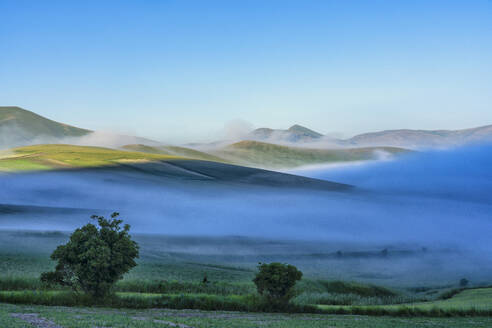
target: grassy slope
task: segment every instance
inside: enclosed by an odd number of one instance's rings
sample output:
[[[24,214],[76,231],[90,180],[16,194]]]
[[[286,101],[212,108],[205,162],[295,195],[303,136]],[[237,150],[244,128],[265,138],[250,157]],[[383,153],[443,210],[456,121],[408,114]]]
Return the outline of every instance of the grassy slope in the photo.
[[[0,171],[10,171],[33,170],[60,168],[70,168],[100,166],[111,165],[124,162],[153,161],[172,159],[180,157],[168,155],[116,150],[106,148],[68,145],[51,144],[47,145],[39,145],[16,148],[6,151],[0,152]]]
[[[0,127],[12,125],[25,131],[34,136],[64,137],[73,137],[82,136],[92,131],[71,126],[50,120],[34,113],[23,109],[19,107],[8,107],[0,106]]]
[[[156,147],[139,144],[132,145],[126,145],[121,148],[126,150],[142,152],[156,154],[161,154],[186,157],[193,159],[210,161],[219,162],[226,162],[225,160],[217,156],[212,155],[204,152],[195,150],[190,148],[174,146],[160,146]]]
[[[353,161],[374,159],[374,151],[382,151],[393,154],[397,154],[407,152],[405,149],[392,147],[372,147],[344,149],[315,149],[291,147],[255,141],[243,141],[235,143],[215,152],[219,156],[230,160],[237,163],[248,164],[270,167],[292,167],[304,165],[325,163],[332,162]]]

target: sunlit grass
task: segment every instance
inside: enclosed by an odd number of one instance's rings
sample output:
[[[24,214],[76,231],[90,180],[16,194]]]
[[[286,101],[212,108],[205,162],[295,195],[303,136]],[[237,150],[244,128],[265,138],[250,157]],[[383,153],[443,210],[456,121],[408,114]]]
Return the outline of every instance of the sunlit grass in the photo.
[[[9,171],[42,170],[46,169],[63,168],[95,167],[100,166],[116,165],[121,163],[155,161],[183,158],[178,156],[161,154],[155,154],[132,151],[127,151],[98,147],[79,146],[58,144],[48,144],[14,148],[0,157],[0,170]]]

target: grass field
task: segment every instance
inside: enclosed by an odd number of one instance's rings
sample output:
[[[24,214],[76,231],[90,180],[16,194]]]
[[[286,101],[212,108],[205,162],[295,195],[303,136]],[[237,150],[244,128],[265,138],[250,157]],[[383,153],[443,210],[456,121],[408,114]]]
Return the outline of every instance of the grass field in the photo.
[[[478,316],[492,314],[492,289],[483,288],[466,290],[449,299],[442,299],[443,295],[458,287],[458,280],[447,281],[441,278],[441,283],[412,285],[403,277],[389,277],[385,285],[379,285],[386,280],[376,277],[366,280],[358,278],[359,282],[335,281],[334,277],[345,277],[350,280],[363,275],[361,271],[352,273],[349,269],[358,263],[370,266],[388,265],[392,261],[412,262],[410,252],[402,252],[402,258],[380,258],[372,250],[346,253],[346,259],[327,253],[318,256],[312,253],[313,249],[320,251],[330,246],[314,243],[307,243],[253,239],[238,237],[190,237],[147,235],[135,235],[141,247],[141,256],[136,267],[115,285],[115,297],[102,305],[120,308],[161,308],[242,311],[263,311],[252,282],[258,261],[278,261],[296,264],[305,274],[303,279],[296,287],[296,296],[289,312],[311,312],[322,311],[328,313],[346,314],[400,316],[431,316],[440,317],[469,315]],[[89,306],[93,301],[59,287],[43,285],[39,280],[39,273],[53,269],[54,264],[49,258],[49,254],[56,246],[65,242],[68,237],[68,233],[52,231],[1,231],[0,236],[0,303],[64,306]],[[367,318],[368,322],[390,322]],[[330,275],[335,268],[340,271],[334,276]],[[202,279],[206,275],[209,283],[203,284]],[[416,253],[416,257],[422,257],[422,253]]]
[[[492,288],[475,288],[462,291],[448,299],[441,298],[458,285],[443,280],[441,285],[416,285],[410,288],[401,280],[401,288],[393,284],[398,280],[391,279],[392,287],[363,282],[330,281],[329,275],[320,277],[320,273],[329,272],[334,263],[342,264],[345,260],[328,256],[313,256],[313,249],[321,250],[328,245],[231,237],[197,237],[146,235],[135,235],[141,247],[140,264],[115,285],[115,295],[97,302],[83,294],[77,294],[60,287],[43,285],[39,279],[39,273],[53,269],[53,264],[48,255],[57,246],[68,239],[68,233],[55,231],[0,231],[0,327],[84,328],[121,327],[239,328],[254,327],[290,328],[319,327],[427,328],[432,327],[453,328],[492,327]],[[296,263],[306,274],[296,287],[296,296],[291,306],[280,311],[285,313],[267,313],[278,310],[265,308],[252,282],[259,259],[268,261],[278,259]],[[347,267],[352,267],[366,256],[373,260],[379,261],[372,251],[363,252],[359,250],[347,258]],[[205,274],[210,283],[201,283]],[[406,252],[402,260],[409,261]],[[321,305],[321,300],[332,305]]]
[[[47,328],[61,327],[70,328],[108,327],[119,328],[134,327],[145,328],[149,327],[214,328],[249,328],[253,327],[278,328],[320,328],[335,327],[358,328],[426,328],[430,327],[439,328],[482,328],[492,326],[492,318],[487,317],[459,318],[403,318],[342,315],[282,314],[248,313],[240,312],[214,312],[191,310],[178,310],[158,309],[140,310],[97,308],[49,307],[45,306],[28,306],[4,304],[0,304],[0,326],[13,328],[32,327],[31,323]]]

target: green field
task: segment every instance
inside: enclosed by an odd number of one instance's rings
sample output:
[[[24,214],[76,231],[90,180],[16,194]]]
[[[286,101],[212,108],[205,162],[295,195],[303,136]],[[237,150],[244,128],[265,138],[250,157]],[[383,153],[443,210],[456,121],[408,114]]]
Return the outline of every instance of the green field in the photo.
[[[354,327],[414,327],[430,325],[441,327],[463,327],[465,323],[474,328],[490,322],[489,316],[492,312],[492,288],[477,288],[467,289],[447,299],[442,298],[458,286],[457,282],[443,280],[441,283],[411,285],[404,277],[394,277],[385,282],[379,278],[355,281],[350,270],[335,276],[346,276],[351,282],[334,280],[330,273],[337,262],[340,271],[345,260],[348,268],[365,259],[362,250],[354,253],[355,259],[330,259],[326,256],[313,256],[311,247],[328,247],[317,244],[232,237],[199,237],[143,235],[134,236],[141,246],[141,256],[136,267],[115,285],[115,296],[99,305],[114,308],[169,309],[165,310],[127,310],[82,308],[94,304],[92,299],[59,287],[43,285],[39,279],[39,273],[53,269],[54,264],[49,258],[50,252],[58,245],[66,241],[69,235],[63,232],[35,231],[0,231],[0,302],[12,304],[0,306],[4,312],[0,322],[6,325],[16,321],[9,313],[36,313],[65,327],[79,327],[108,326],[107,313],[114,313],[115,320],[109,326],[151,327],[162,323],[152,320],[162,320],[194,327],[249,327],[257,322],[260,327],[314,327],[328,325]],[[284,311],[305,313],[284,315],[253,313],[265,311],[252,281],[256,271],[256,262],[275,260],[296,264],[306,274],[296,287],[296,294],[291,307]],[[130,320],[124,316],[129,313],[135,317],[145,317],[145,320]],[[374,265],[374,254],[368,251],[368,265]],[[222,312],[219,316],[216,311],[243,311],[239,313]],[[73,323],[73,319],[81,316],[85,319]],[[209,282],[205,285],[201,280],[206,275]],[[57,306],[71,306],[62,311]],[[202,313],[199,318],[188,313]],[[153,316],[149,313],[167,313]],[[402,260],[408,261],[408,253]],[[215,312],[199,312],[207,309]]]

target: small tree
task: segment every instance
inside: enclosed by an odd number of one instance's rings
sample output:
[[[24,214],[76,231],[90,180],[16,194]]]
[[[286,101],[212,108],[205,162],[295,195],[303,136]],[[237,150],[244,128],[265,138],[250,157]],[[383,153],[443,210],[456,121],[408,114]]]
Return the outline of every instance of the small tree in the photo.
[[[81,290],[96,297],[103,297],[108,294],[115,282],[121,279],[123,275],[136,265],[135,259],[138,258],[138,252],[139,248],[136,242],[132,240],[129,234],[130,226],[126,224],[121,227],[123,221],[117,218],[120,214],[115,212],[111,215],[111,219],[106,219],[102,216],[92,215],[92,219],[97,220],[97,226],[90,223],[73,231],[67,244],[58,246],[52,254],[50,258],[58,262],[54,272],[47,272],[42,274],[40,279],[44,282],[59,284],[63,286],[69,286],[74,290]]]
[[[283,303],[287,303],[294,296],[292,290],[298,280],[302,279],[302,272],[298,270],[295,266],[281,263],[269,263],[271,264],[260,263],[258,267],[259,271],[253,281],[257,288],[258,293],[267,297],[271,301]]]
[[[465,278],[461,278],[459,283],[460,287],[464,287],[463,288],[467,286],[469,284],[469,280]]]

